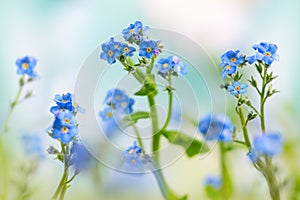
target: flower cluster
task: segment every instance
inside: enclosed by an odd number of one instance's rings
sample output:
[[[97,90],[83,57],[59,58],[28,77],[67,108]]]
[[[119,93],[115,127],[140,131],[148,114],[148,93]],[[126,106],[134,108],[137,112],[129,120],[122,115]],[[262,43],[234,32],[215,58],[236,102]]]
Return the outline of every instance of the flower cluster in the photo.
[[[272,64],[274,60],[279,60],[279,55],[276,53],[278,48],[276,44],[264,42],[261,42],[261,43],[253,45],[253,48],[256,52],[256,54],[252,56],[247,57],[249,64],[251,64],[257,61],[263,62],[267,65],[271,65]]]
[[[240,51],[239,50],[233,51],[234,50],[230,50],[226,52],[221,56],[221,64],[220,62],[219,66],[223,67],[222,73],[222,77],[224,78],[228,75],[232,75],[233,74],[237,71],[237,67],[240,65],[242,65],[245,61],[244,57],[239,54]]]
[[[123,38],[130,43],[134,43],[138,44],[143,40],[146,33],[149,28],[148,26],[143,26],[142,22],[138,21],[137,21],[133,24],[131,24],[126,28],[122,30]]]
[[[124,167],[126,170],[133,171],[140,170],[144,167],[145,161],[145,160],[142,153],[143,152],[142,148],[138,146],[136,141],[134,141],[133,146],[128,147],[125,151],[123,151],[121,155],[123,159],[124,163]]]
[[[261,156],[266,156],[273,157],[277,155],[281,152],[283,144],[283,138],[281,134],[277,133],[264,133],[266,134],[259,135],[254,138],[253,144],[253,148],[249,151],[248,155],[250,159],[254,162]]]
[[[159,74],[163,75],[161,76],[166,76],[168,73],[176,75],[183,76],[187,74],[187,71],[185,65],[181,62],[177,56],[170,56],[166,58],[161,58],[157,63],[155,66],[159,71]]]
[[[230,120],[226,115],[222,114],[212,115],[213,114],[208,114],[202,119],[200,121],[198,125],[198,129],[201,134],[205,137],[205,140],[209,141],[213,140],[217,140],[221,142],[230,142],[232,139],[232,134],[234,130],[234,126],[232,124]]]
[[[62,143],[66,144],[70,142],[77,136],[78,132],[77,124],[75,118],[75,116],[78,110],[78,106],[74,103],[72,96],[70,93],[66,93],[68,94],[59,95],[55,95],[54,101],[55,101],[57,105],[50,108],[50,112],[54,114],[54,118],[55,118],[52,126],[49,131],[49,135],[55,139],[59,139]]]
[[[34,70],[36,66],[37,62],[36,58],[29,56],[25,56],[25,57],[18,59],[17,58],[16,64],[18,68],[17,70],[17,74],[19,75],[23,75],[27,74],[30,78],[37,78],[38,76]]]

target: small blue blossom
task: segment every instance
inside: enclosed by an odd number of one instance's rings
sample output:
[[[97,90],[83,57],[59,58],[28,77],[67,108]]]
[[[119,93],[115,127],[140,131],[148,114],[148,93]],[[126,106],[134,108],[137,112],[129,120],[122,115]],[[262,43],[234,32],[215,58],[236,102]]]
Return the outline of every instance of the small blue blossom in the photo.
[[[36,78],[37,76],[36,72],[34,70],[35,66],[36,68],[37,61],[34,57],[26,56],[24,57],[16,60],[16,64],[18,68],[17,70],[17,74],[19,75],[23,75],[27,74],[28,76],[32,78]]]
[[[222,74],[222,78],[224,78],[228,75],[234,74],[236,72],[237,68],[238,65],[242,64],[245,60],[242,56],[239,55],[240,50],[232,51],[234,50],[230,50],[226,52],[221,56],[221,63],[218,65],[223,67]]]
[[[112,111],[111,107],[106,107],[104,110],[99,113],[100,118],[101,117],[103,121],[108,121],[113,119],[113,109]]]
[[[113,88],[115,89],[110,89],[107,93],[106,97],[104,101],[105,104],[110,105],[116,104],[120,102],[123,97],[124,96],[126,95],[125,92],[117,88]]]
[[[160,73],[165,74],[171,70],[174,65],[173,61],[171,60],[173,59],[169,59],[172,57],[167,57],[169,58],[161,58],[155,66],[159,71]]]
[[[120,56],[121,54],[122,48],[122,44],[120,42],[116,42],[115,43],[114,38],[111,38],[109,42],[105,43],[104,43],[101,45],[102,51],[100,55],[100,58],[107,61],[110,64],[112,64],[116,62],[116,58]]]
[[[134,141],[133,146],[131,146],[124,151],[121,155],[124,161],[124,167],[128,170],[132,171],[134,170],[138,170],[142,168],[144,163],[144,161],[142,158],[142,148],[138,146],[136,141]]]
[[[249,86],[246,84],[240,84],[240,82],[236,81],[231,84],[233,85],[229,85],[227,88],[227,89],[230,93],[232,95],[245,94],[247,92],[246,89]]]
[[[216,189],[220,189],[222,185],[222,180],[220,176],[212,175],[208,175],[210,176],[207,176],[204,182],[205,187],[206,186],[210,186]]]
[[[130,46],[126,44],[122,44],[122,54],[126,56],[126,57],[131,56],[135,55],[133,53],[137,50],[133,47],[130,47]]]
[[[257,60],[262,61],[266,64],[269,65],[271,65],[274,60],[279,60],[279,55],[276,53],[278,48],[276,44],[264,42],[259,43],[261,44],[257,44],[253,45],[253,48],[256,52],[256,54],[252,56],[247,57],[248,63],[251,64],[257,61]]]
[[[253,149],[251,150],[250,151],[248,155],[252,161],[256,161],[259,156],[267,156],[272,157],[277,155],[281,152],[283,144],[283,138],[281,134],[277,133],[267,133],[265,134],[256,136],[254,139],[253,144]]]
[[[55,139],[58,139],[65,144],[71,142],[74,137],[77,136],[78,132],[78,128],[75,126],[63,126],[60,121],[61,120],[56,119],[53,124],[52,131],[50,134],[51,137]]]
[[[76,126],[75,116],[74,116],[73,112],[72,112],[68,110],[63,110],[65,111],[58,111],[55,115],[58,120],[60,120],[61,127],[62,126],[68,126],[68,127],[72,126]]]
[[[152,58],[153,55],[157,55],[158,51],[159,53],[158,42],[151,40],[144,40],[140,43],[139,48],[140,46],[139,55],[140,56],[144,56],[149,59]]]
[[[212,115],[213,114],[209,114],[207,115],[201,119],[198,125],[198,129],[200,133],[204,136],[207,141],[213,140],[217,140],[223,142],[230,142],[232,138],[232,134],[234,130],[234,126],[232,124],[230,120],[226,115],[222,114]]]
[[[172,61],[173,59],[174,67],[173,65],[174,70],[178,75],[183,76],[187,74],[187,71],[185,65],[180,61],[178,57],[174,56],[172,56]]]
[[[122,33],[125,40],[130,42],[130,43],[134,42],[138,43],[143,40],[143,38],[146,32],[149,28],[148,26],[143,26],[142,22],[138,21],[137,20],[134,24],[130,24],[129,27],[126,28],[122,30]]]
[[[132,107],[134,103],[135,102],[133,98],[130,98],[126,95],[124,96],[123,97],[117,105],[116,103],[116,108],[118,112],[125,114],[129,114],[133,112],[133,108]]]
[[[79,173],[80,171],[84,170],[88,167],[92,160],[92,158],[90,154],[86,148],[82,143],[82,142],[75,140],[72,144],[72,146],[70,150],[71,155],[70,158],[70,165],[74,167],[75,171],[75,173]]]
[[[68,93],[66,94],[58,95],[60,94],[55,95],[54,101],[56,102],[57,106],[53,106],[50,108],[50,112],[54,114],[56,114],[59,112],[63,112],[66,110],[72,111],[76,113],[79,112],[83,113],[84,111],[84,109],[82,108],[74,101],[73,96],[72,94]]]
[[[44,146],[44,143],[41,137],[38,136],[40,135],[32,134],[26,134],[22,135],[22,142],[24,147],[25,153],[31,155],[36,156],[41,160],[45,158],[45,153],[46,151],[43,146]]]

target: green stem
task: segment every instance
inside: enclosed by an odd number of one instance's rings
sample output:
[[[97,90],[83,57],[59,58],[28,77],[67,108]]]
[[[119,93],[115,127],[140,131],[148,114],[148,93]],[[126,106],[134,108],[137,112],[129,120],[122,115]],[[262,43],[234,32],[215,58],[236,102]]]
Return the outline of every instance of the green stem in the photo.
[[[8,130],[9,123],[11,119],[12,114],[15,107],[19,102],[20,96],[22,92],[24,85],[24,77],[23,75],[20,79],[20,83],[19,88],[15,97],[13,101],[10,106],[10,109],[5,119],[5,120],[1,129],[0,135],[1,135],[7,132]]]
[[[149,95],[148,97],[148,101],[150,109],[150,115],[152,122],[152,130],[153,136],[152,147],[152,151],[154,156],[154,160],[158,163],[156,164],[159,165],[159,155],[158,153],[160,145],[160,139],[159,128],[157,112],[154,96],[153,95]]]
[[[223,199],[225,200],[229,199],[232,193],[232,185],[228,169],[226,163],[226,158],[225,153],[226,155],[226,150],[223,142],[219,142],[220,148],[220,153],[221,169],[222,179],[223,183],[221,188]]]
[[[246,144],[249,149],[251,148],[251,144],[248,133],[248,129],[247,128],[245,119],[242,107],[239,107],[238,109],[238,113],[240,120],[242,128],[244,139]]]
[[[145,148],[142,141],[139,131],[134,123],[132,126],[137,137],[138,142],[140,147],[142,148],[143,152],[145,152]]]
[[[6,155],[4,150],[3,141],[2,142],[3,137],[0,137],[0,152],[1,156],[2,172],[3,188],[3,193],[1,194],[1,198],[4,200],[8,199],[7,198],[8,192],[7,194],[8,190],[8,169]]]
[[[267,85],[266,84],[267,71],[267,67],[264,67],[263,78],[261,94],[260,99],[260,113],[261,127],[263,134],[265,134],[266,128],[265,124],[264,111],[264,106],[265,90]]]

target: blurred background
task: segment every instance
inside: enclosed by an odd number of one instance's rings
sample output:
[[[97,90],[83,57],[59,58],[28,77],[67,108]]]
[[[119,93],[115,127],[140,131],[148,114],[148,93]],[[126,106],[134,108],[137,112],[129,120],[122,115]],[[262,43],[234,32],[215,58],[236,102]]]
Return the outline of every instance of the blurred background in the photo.
[[[1,0],[0,5],[0,110],[0,124],[2,124],[9,108],[9,102],[13,99],[18,87],[15,60],[29,54],[38,59],[37,71],[40,76],[39,80],[29,85],[24,89],[33,90],[33,97],[16,108],[10,124],[10,133],[4,136],[5,146],[8,153],[12,179],[18,179],[21,165],[31,160],[24,152],[20,135],[27,133],[41,134],[45,149],[51,144],[57,144],[45,133],[45,129],[51,125],[53,119],[49,111],[54,95],[74,90],[77,76],[84,61],[99,45],[110,37],[118,34],[131,23],[138,20],[151,27],[172,30],[188,37],[204,49],[212,60],[206,62],[218,64],[220,54],[230,49],[238,49],[248,54],[253,54],[251,46],[262,41],[270,41],[277,44],[279,48],[280,61],[272,64],[272,71],[280,77],[275,80],[273,86],[281,92],[271,98],[266,109],[268,127],[269,131],[278,131],[283,132],[286,142],[283,154],[276,159],[281,180],[294,180],[298,172],[299,161],[299,131],[300,107],[298,101],[299,86],[298,82],[298,52],[300,52],[300,21],[299,2],[295,0],[247,0],[241,1],[235,0],[219,1],[189,0],[191,1],[169,0],[161,1],[157,0],[147,1],[132,0],[124,1],[110,0],[112,1],[47,0],[7,1]],[[80,199],[84,198],[95,199],[163,199],[153,175],[131,176],[117,172],[99,164],[93,171],[80,174],[73,183],[67,194],[66,199]],[[205,199],[203,184],[204,177],[208,174],[219,174],[218,151],[214,151],[204,159],[188,159],[184,156],[163,171],[169,184],[179,194],[189,194],[190,199]],[[253,169],[244,151],[237,150],[228,156],[235,190],[234,199],[267,199],[267,187],[260,174]],[[59,181],[63,169],[61,165],[50,156],[46,155],[28,181],[34,190],[33,199],[46,199],[50,197]],[[234,104],[233,98],[228,97],[226,107],[228,113],[234,122],[238,122],[232,108]],[[294,184],[288,182],[283,189],[284,199],[290,199],[290,192],[297,190]],[[210,77],[203,77],[209,81],[220,81],[220,74],[215,70]],[[10,198],[14,199],[18,187],[10,189]],[[206,110],[200,111],[199,116],[203,116],[212,109],[210,104]],[[204,71],[213,66],[200,66]],[[254,121],[252,131],[256,132],[256,125]],[[197,56],[194,51],[185,53]],[[221,92],[218,87],[213,93]]]

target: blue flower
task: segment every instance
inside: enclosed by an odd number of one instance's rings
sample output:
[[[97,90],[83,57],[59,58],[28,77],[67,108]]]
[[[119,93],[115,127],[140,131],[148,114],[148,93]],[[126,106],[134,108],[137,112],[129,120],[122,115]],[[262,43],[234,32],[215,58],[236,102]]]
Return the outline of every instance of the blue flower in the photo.
[[[283,138],[281,134],[277,133],[264,133],[266,134],[256,136],[254,139],[253,144],[253,149],[251,150],[250,151],[248,155],[252,161],[256,161],[259,156],[267,156],[272,157],[277,155],[281,152],[283,144]]]
[[[227,88],[227,90],[231,93],[229,94],[234,95],[243,94],[247,92],[246,89],[249,86],[246,84],[240,84],[240,82],[236,81],[231,84],[233,85],[229,85]]]
[[[126,95],[125,92],[117,88],[113,88],[115,89],[110,89],[107,93],[106,97],[104,101],[105,104],[110,105],[116,104],[120,102],[123,97],[124,96]]]
[[[72,125],[62,125],[61,121],[60,120],[56,118],[53,124],[51,134],[50,132],[50,136],[54,138],[54,139],[58,139],[65,144],[66,144],[72,141],[75,136],[77,136],[78,132],[78,128],[76,126]]]
[[[26,135],[22,135],[22,140],[25,152],[27,154],[31,155],[36,156],[40,159],[44,159],[45,157],[45,152],[46,152],[43,146],[44,144],[42,143],[44,143],[41,137],[38,136],[40,135],[32,134],[24,134]]]
[[[111,108],[112,107],[106,107],[104,110],[99,113],[99,116],[103,119],[101,120],[108,121],[113,119],[113,112]]]
[[[70,150],[71,155],[70,158],[70,165],[74,167],[75,171],[75,173],[78,173],[88,167],[92,160],[92,158],[90,154],[86,148],[80,141],[76,140],[72,143],[72,146]]]
[[[161,58],[155,66],[159,71],[160,73],[165,74],[171,70],[174,65],[173,60],[169,58],[172,58],[170,57],[166,58]]]
[[[124,161],[124,167],[128,170],[132,171],[141,169],[143,167],[144,161],[141,154],[142,154],[142,148],[138,146],[136,141],[134,141],[133,146],[131,146],[124,151],[123,151],[121,155]]]
[[[73,110],[72,95],[69,93],[60,95],[59,94],[55,95],[55,96],[54,100],[61,110],[62,109],[66,109],[71,111]]]
[[[126,44],[122,44],[122,54],[126,56],[126,57],[135,55],[132,53],[136,51],[137,50],[133,47],[130,47],[130,46]]]
[[[210,141],[211,140],[216,140],[224,142],[230,142],[232,138],[232,134],[234,130],[234,126],[232,124],[230,120],[226,115],[222,114],[212,115],[213,114],[208,114],[199,122],[198,127],[199,132],[202,133],[206,140]]]
[[[130,43],[134,42],[139,43],[143,38],[145,34],[145,32],[150,28],[147,26],[143,26],[142,22],[138,21],[137,20],[134,24],[130,24],[129,27],[126,28],[122,30],[122,33],[125,40],[130,42]]]
[[[226,52],[221,56],[221,63],[218,65],[223,67],[222,73],[222,77],[224,78],[228,75],[233,74],[236,72],[237,68],[238,65],[242,64],[245,60],[242,56],[239,55],[240,50],[232,51],[234,50],[230,50]]]
[[[139,52],[139,56],[144,56],[149,59],[152,58],[153,55],[157,55],[157,52],[159,52],[158,43],[158,42],[151,40],[143,40],[140,44],[139,46],[140,48]]]
[[[279,60],[279,56],[276,52],[278,48],[276,44],[264,42],[259,43],[261,44],[257,44],[253,45],[253,48],[256,52],[256,54],[252,56],[247,57],[248,63],[251,64],[257,61],[257,60],[262,61],[266,64],[269,65],[271,65],[274,60]]]
[[[112,64],[116,62],[116,58],[120,56],[121,54],[122,48],[122,44],[120,42],[116,42],[115,43],[114,38],[111,38],[109,42],[105,43],[104,43],[101,45],[102,51],[100,55],[100,58],[107,61],[110,64]]]
[[[72,112],[68,110],[64,110],[62,111],[58,111],[55,115],[58,120],[60,120],[60,121],[61,126],[66,126],[70,127],[71,126],[76,126],[75,116],[74,116],[73,112]]]
[[[185,65],[180,61],[178,57],[174,56],[172,56],[172,61],[173,59],[174,67],[173,65],[174,70],[178,75],[183,76],[187,74],[187,71]]]
[[[130,98],[126,95],[125,94],[118,104],[116,104],[116,108],[118,112],[125,114],[129,114],[133,112],[133,108],[132,107],[134,103],[135,102],[133,98]]]
[[[32,78],[36,78],[37,76],[36,72],[34,70],[35,66],[36,68],[37,61],[34,57],[26,56],[24,57],[16,60],[16,64],[18,68],[17,70],[17,74],[19,75],[23,75],[27,74],[28,76]]]
[[[216,189],[220,189],[220,188],[222,185],[222,180],[220,176],[210,175],[208,176],[207,176],[204,182],[205,187],[206,186],[210,186]]]

